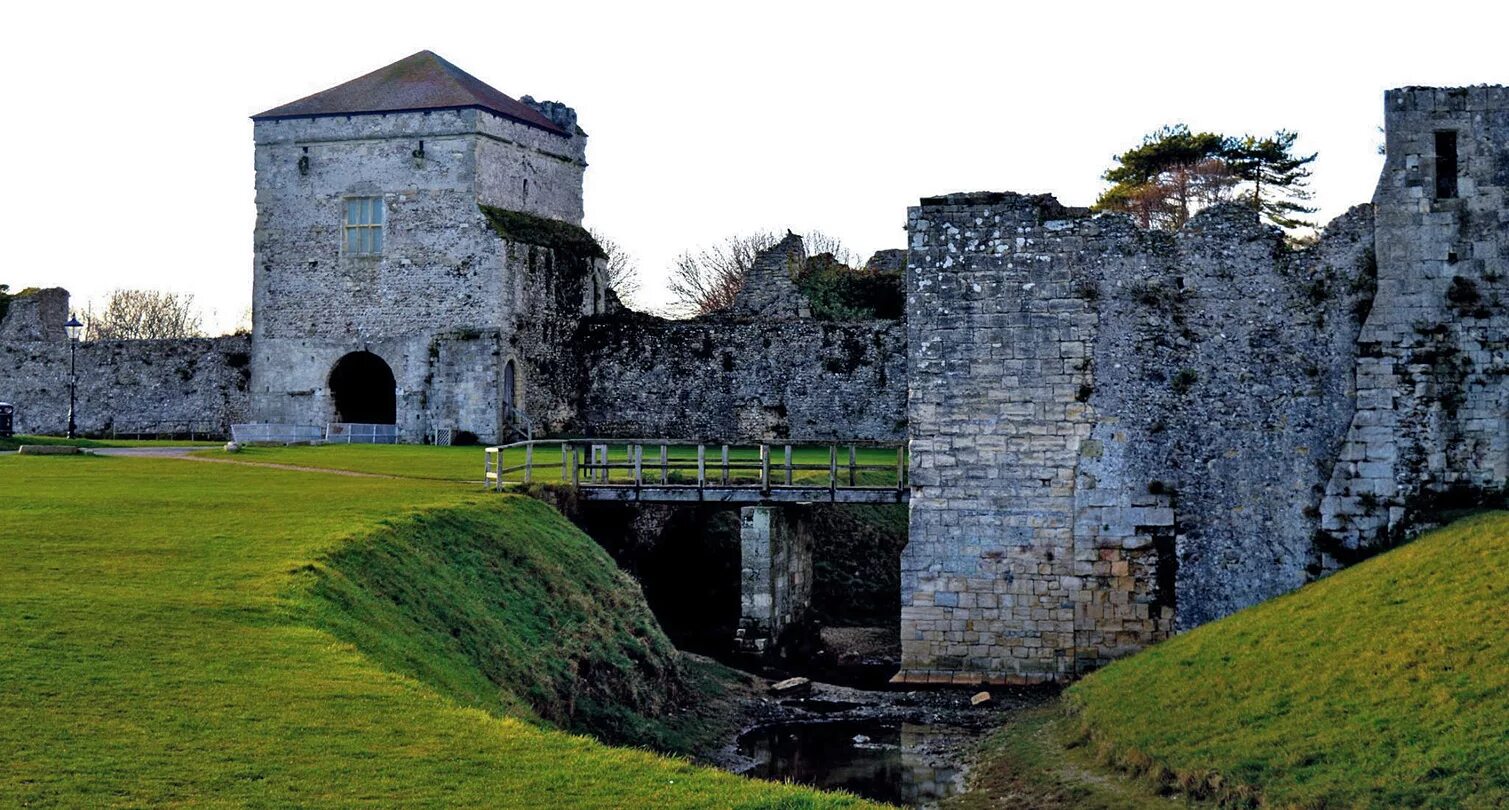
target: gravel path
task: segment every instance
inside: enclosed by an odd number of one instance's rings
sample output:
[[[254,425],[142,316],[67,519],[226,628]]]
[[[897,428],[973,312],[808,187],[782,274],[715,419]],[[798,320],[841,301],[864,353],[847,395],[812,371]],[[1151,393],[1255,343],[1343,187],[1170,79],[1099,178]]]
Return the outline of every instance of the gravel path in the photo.
[[[228,464],[294,471],[315,472],[352,477],[391,479],[399,479],[399,476],[278,463],[244,461],[233,459],[191,455],[192,453],[214,448],[199,447],[146,447],[124,448],[97,448],[87,451],[93,454],[107,456],[162,458],[174,458],[198,462]]]

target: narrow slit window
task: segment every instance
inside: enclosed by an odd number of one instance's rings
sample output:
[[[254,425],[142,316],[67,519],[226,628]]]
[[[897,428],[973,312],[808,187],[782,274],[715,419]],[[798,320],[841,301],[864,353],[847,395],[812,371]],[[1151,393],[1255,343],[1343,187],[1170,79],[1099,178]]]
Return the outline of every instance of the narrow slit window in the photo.
[[[382,197],[355,197],[345,199],[345,222],[344,229],[346,255],[379,255],[383,252],[384,230],[384,215]]]
[[[1435,136],[1435,144],[1436,158],[1435,195],[1437,199],[1449,199],[1457,197],[1458,189],[1458,140],[1456,131],[1436,131]]]

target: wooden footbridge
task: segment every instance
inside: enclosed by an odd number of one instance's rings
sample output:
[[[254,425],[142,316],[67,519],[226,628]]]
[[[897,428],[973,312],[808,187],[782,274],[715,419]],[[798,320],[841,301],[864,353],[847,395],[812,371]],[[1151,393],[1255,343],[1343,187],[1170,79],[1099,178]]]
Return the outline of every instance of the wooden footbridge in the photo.
[[[670,440],[566,439],[526,441],[486,448],[485,480],[488,487],[499,491],[536,484],[568,486],[588,500],[657,503],[705,502],[734,504],[829,503],[905,503],[908,499],[907,458],[905,445],[864,443],[802,444],[691,444]]]

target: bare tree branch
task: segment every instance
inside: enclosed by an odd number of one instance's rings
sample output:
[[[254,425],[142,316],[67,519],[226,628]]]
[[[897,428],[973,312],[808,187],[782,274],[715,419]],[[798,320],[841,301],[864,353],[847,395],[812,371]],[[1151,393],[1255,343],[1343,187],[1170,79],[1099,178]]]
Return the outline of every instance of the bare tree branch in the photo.
[[[638,263],[620,244],[595,229],[588,230],[607,256],[607,283],[622,302],[634,308],[638,308],[641,280]]]
[[[694,252],[686,252],[677,258],[668,280],[668,288],[672,298],[671,308],[675,314],[689,317],[708,314],[729,308],[742,287],[758,253],[776,244],[780,239],[770,231],[758,231],[750,234],[730,236],[711,246]]]
[[[193,295],[150,290],[133,290],[123,289],[114,291],[107,299],[102,311],[95,313],[92,307],[84,313],[86,340],[168,339],[204,336],[200,316],[195,309]]]

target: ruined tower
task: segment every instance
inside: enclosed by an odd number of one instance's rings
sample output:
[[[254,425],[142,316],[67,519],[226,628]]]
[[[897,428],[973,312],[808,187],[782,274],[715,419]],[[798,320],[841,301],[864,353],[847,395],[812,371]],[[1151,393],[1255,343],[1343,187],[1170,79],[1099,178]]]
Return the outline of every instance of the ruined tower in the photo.
[[[255,421],[322,426],[331,423],[397,424],[405,441],[418,441],[436,429],[473,432],[484,440],[507,439],[530,413],[547,419],[558,409],[545,368],[561,347],[552,344],[560,330],[540,327],[541,320],[566,321],[601,309],[605,290],[591,243],[580,230],[586,136],[571,109],[559,103],[512,99],[427,50],[343,84],[254,116],[257,224],[254,239],[252,406]],[[571,256],[561,255],[564,242],[578,246]]]
[[[908,324],[912,484],[910,538],[902,559],[902,682],[1042,681],[1068,678],[1190,627],[1283,593],[1400,539],[1452,507],[1501,502],[1509,474],[1509,95],[1504,87],[1402,88],[1386,94],[1387,160],[1372,205],[1357,206],[1328,225],[1316,246],[1297,251],[1247,207],[1227,203],[1203,211],[1176,233],[1140,230],[1128,218],[1065,207],[1049,196],[978,192],[929,198],[909,211]]]
[[[1376,190],[1376,295],[1360,336],[1356,376],[1356,412],[1322,503],[1323,528],[1341,559],[1400,538],[1419,520],[1442,508],[1470,506],[1509,483],[1509,281],[1509,88],[1498,85],[1457,88],[1409,87],[1388,92],[1385,102],[1386,162]]]

